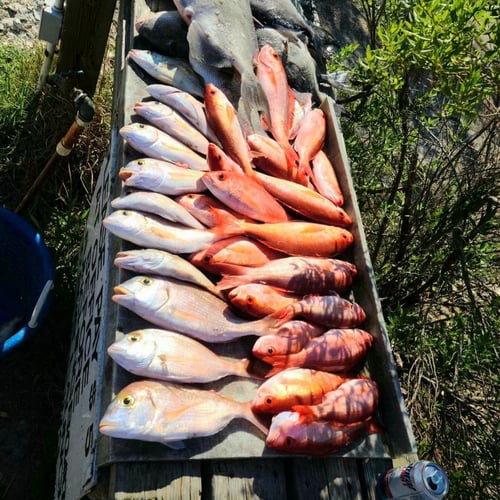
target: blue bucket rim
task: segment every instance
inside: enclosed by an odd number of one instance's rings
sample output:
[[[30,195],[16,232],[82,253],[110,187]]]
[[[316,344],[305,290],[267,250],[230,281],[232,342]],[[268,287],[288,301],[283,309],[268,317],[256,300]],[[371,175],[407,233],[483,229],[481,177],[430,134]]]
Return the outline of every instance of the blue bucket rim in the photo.
[[[45,244],[41,235],[36,229],[23,218],[17,214],[3,207],[0,207],[0,220],[4,221],[12,227],[16,232],[29,241],[33,241],[34,245],[40,255],[42,263],[41,272],[44,285],[41,291],[49,289],[49,281],[51,286],[54,281],[55,271],[52,257],[49,250]],[[18,347],[36,332],[40,322],[42,322],[46,315],[50,305],[52,293],[48,293],[47,300],[43,303],[40,311],[38,312],[36,324],[32,326],[27,323],[20,329],[3,342],[0,342],[0,358]]]

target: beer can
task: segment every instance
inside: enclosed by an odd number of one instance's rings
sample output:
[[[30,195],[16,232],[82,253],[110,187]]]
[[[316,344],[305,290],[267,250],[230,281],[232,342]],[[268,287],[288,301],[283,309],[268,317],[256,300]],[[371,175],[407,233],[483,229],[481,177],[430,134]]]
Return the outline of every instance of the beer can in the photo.
[[[444,498],[448,491],[449,486],[448,479],[441,467],[434,463],[429,461],[418,461],[402,467],[389,469],[386,473],[382,475],[378,484],[379,495],[383,498],[422,500],[435,500]]]

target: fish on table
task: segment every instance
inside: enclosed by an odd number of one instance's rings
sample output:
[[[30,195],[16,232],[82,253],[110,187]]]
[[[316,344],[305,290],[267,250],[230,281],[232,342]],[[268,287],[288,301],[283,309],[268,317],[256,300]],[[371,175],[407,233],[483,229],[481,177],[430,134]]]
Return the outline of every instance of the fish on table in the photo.
[[[333,166],[325,152],[321,150],[312,158],[312,168],[315,186],[318,192],[330,200],[336,205],[340,207],[344,205],[344,196]]]
[[[269,263],[272,260],[285,257],[285,255],[273,250],[258,242],[249,238],[242,236],[235,236],[219,240],[215,242],[205,249],[195,253],[189,257],[190,261],[195,265],[207,271],[207,272],[224,274],[226,273],[235,274],[245,273],[248,267],[259,267]]]
[[[300,300],[292,303],[272,315],[277,319],[275,326],[277,327],[297,317],[332,328],[353,328],[362,324],[366,318],[366,313],[358,303],[346,299],[336,293],[328,295],[307,295]]]
[[[295,405],[310,405],[320,403],[324,395],[336,389],[349,378],[343,375],[305,368],[290,368],[290,369],[279,372],[269,378],[259,386],[252,402],[252,410],[258,413],[265,413],[276,414],[282,411],[289,410]]]
[[[267,191],[260,182],[239,172],[233,171],[216,171],[206,173],[202,179],[210,192],[224,204],[239,213],[257,221],[276,223],[286,221],[290,218],[281,204],[276,201],[275,197]]]
[[[348,372],[355,369],[365,358],[367,352],[373,342],[373,337],[366,330],[345,328],[343,329],[331,329],[318,336],[311,339],[298,352],[285,354],[268,353],[263,355],[260,359],[274,367],[268,372],[267,377],[286,369],[300,367],[320,370],[328,372]]]
[[[213,143],[209,143],[207,150],[207,160],[210,171],[235,171],[240,173],[244,173],[242,167],[227,155],[220,147]]]
[[[150,191],[135,191],[128,194],[116,198],[111,201],[111,206],[117,210],[132,210],[144,212],[156,215],[170,221],[179,223],[192,228],[201,229],[205,227],[183,207],[173,199],[163,194]]]
[[[267,114],[268,106],[266,97],[254,73],[254,57],[258,50],[258,45],[249,0],[213,0],[209,2],[202,0],[174,0],[177,9],[188,25],[189,60],[195,72],[202,76],[204,82],[213,84],[230,94],[232,89],[222,76],[230,69],[238,76],[239,87],[234,100],[240,97],[241,107],[237,102],[233,102],[244,119],[255,129],[259,129],[260,125],[259,111]]]
[[[303,173],[298,170],[298,165],[294,167],[290,170],[283,148],[270,136],[256,133],[247,135],[247,142],[252,153],[252,163],[262,171],[272,176],[287,179],[293,179],[294,181],[304,185],[308,185],[308,179]]]
[[[180,333],[159,329],[147,328],[130,332],[110,345],[107,350],[111,358],[121,366],[130,372],[143,377],[180,383],[207,383],[230,376],[249,378],[253,376],[248,372],[250,364],[249,359],[235,359],[219,356],[198,341]]]
[[[298,412],[307,420],[331,420],[343,423],[351,423],[363,421],[371,417],[374,413],[378,405],[379,397],[379,390],[376,382],[368,378],[354,378],[343,383],[336,390],[326,393],[320,403],[316,405],[298,405],[292,407],[292,411]]]
[[[312,56],[305,42],[301,40],[296,31],[282,28],[277,29],[266,27],[256,29],[259,46],[270,45],[282,59],[289,85],[296,91],[309,93],[313,96],[316,103],[320,104],[325,97],[323,92],[321,91],[318,79],[318,64]]]
[[[299,352],[311,339],[319,336],[326,331],[325,327],[300,320],[291,320],[283,325],[273,334],[260,337],[256,340],[252,348],[252,354],[259,359],[263,359],[268,356],[279,355],[286,355]]]
[[[194,126],[199,131],[213,143],[219,143],[215,134],[208,125],[204,104],[199,100],[189,93],[172,86],[161,84],[151,84],[145,88],[153,98],[169,106],[180,114]]]
[[[209,142],[207,138],[199,131],[172,108],[165,104],[158,101],[144,101],[135,103],[134,112],[145,120],[184,144],[194,151],[206,156]]]
[[[253,269],[245,268],[239,268],[239,274],[224,276],[217,286],[222,290],[235,287],[245,283],[258,282],[267,284],[300,294],[313,294],[325,293],[332,290],[341,293],[346,291],[352,284],[354,279],[357,275],[357,267],[346,260],[316,257],[285,257],[272,260]],[[220,245],[226,240],[222,240],[214,245]]]
[[[220,237],[211,232],[204,229],[196,229],[172,222],[167,221],[157,216],[134,210],[117,210],[103,219],[102,223],[106,229],[115,235],[138,246],[148,248],[154,248],[178,254],[195,252],[205,248]]]
[[[305,421],[303,416],[296,412],[290,411],[284,411],[273,417],[266,440],[266,444],[269,448],[294,454],[321,456],[330,455],[349,445],[367,434],[381,431],[380,427],[370,420],[348,424],[341,424],[333,421],[323,420]]]
[[[115,287],[112,301],[130,310],[147,321],[159,327],[188,335],[198,340],[211,343],[229,342],[245,336],[261,336],[272,332],[272,324],[276,321],[271,318],[264,318],[250,321],[246,320],[235,314],[225,300],[219,298],[207,291],[192,284],[165,277],[136,276]]]
[[[206,187],[202,180],[203,172],[195,170],[187,169],[169,161],[165,161],[152,158],[142,158],[129,162],[119,170],[118,175],[123,182],[125,187],[135,188],[170,195],[180,195],[188,193],[198,193],[206,191]]]
[[[248,145],[246,141],[246,134],[241,125],[237,110],[222,90],[212,83],[206,83],[204,98],[207,120],[210,127],[214,132],[225,153],[241,167],[248,176],[253,176],[253,166],[251,162],[251,157]]]
[[[169,161],[182,167],[189,168],[194,170],[205,171],[209,169],[205,158],[180,141],[152,125],[140,123],[131,123],[120,128],[119,132],[129,145],[138,152],[150,157],[165,161]]]
[[[248,284],[243,284],[229,291],[228,298],[232,305],[246,314],[258,318],[262,318],[279,310],[296,301],[300,300],[301,296],[261,283],[250,283]]]
[[[300,160],[299,169],[307,173],[314,183],[314,175],[311,168],[311,161],[323,147],[326,136],[326,120],[324,112],[319,108],[311,108],[304,116],[297,131],[294,143],[294,148],[297,152]]]
[[[243,217],[221,202],[209,193],[187,193],[176,198],[176,201],[188,211],[192,215],[203,224],[210,228],[214,227],[217,223],[216,212],[220,217],[229,218],[234,218]]]
[[[217,296],[222,298],[222,294],[207,276],[195,266],[181,256],[161,250],[149,248],[144,249],[126,250],[119,251],[115,258],[114,263],[117,267],[135,272],[141,274],[150,274],[174,278],[175,279],[192,283],[207,290]]]
[[[345,229],[340,227],[306,221],[294,220],[285,222],[265,223],[253,223],[238,219],[225,220],[221,219],[213,229],[214,232],[222,237],[245,235],[256,239],[273,249],[292,256],[331,257],[341,254],[351,246],[354,240],[352,233]]]
[[[275,197],[280,203],[305,217],[309,220],[321,223],[335,225],[342,227],[350,227],[352,224],[352,220],[345,210],[338,206],[329,199],[316,191],[300,184],[261,173],[257,173],[257,178],[269,193]]]
[[[291,172],[299,163],[299,159],[297,154],[289,142],[289,137],[293,119],[293,111],[295,99],[295,95],[289,86],[284,66],[280,57],[277,53],[271,46],[266,44],[259,50],[256,61],[256,75],[267,97],[269,105],[269,118],[264,117],[264,121],[267,122],[267,128],[284,151],[288,168]]]
[[[224,396],[214,391],[195,388],[186,385],[154,380],[141,380],[127,385],[115,396],[105,411],[99,423],[99,430],[102,434],[116,438],[160,442],[174,449],[183,449],[185,440],[210,436],[222,431],[233,419],[244,419],[251,423],[260,433],[267,434],[267,429],[252,412],[249,402],[241,402]]]
[[[204,86],[199,77],[195,72],[187,61],[179,57],[171,57],[152,51],[136,49],[131,49],[128,53],[128,57],[133,61],[148,74],[159,82],[168,85],[173,86],[194,96],[203,97],[204,93]]]

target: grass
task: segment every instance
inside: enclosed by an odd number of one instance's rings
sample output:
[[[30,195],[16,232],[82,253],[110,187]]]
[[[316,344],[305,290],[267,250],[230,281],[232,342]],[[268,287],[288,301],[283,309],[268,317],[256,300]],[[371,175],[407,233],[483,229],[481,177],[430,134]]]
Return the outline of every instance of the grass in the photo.
[[[0,362],[0,481],[0,498],[53,498],[58,431],[66,377],[66,367],[72,327],[75,291],[79,268],[78,260],[80,243],[94,186],[102,160],[107,153],[110,129],[112,72],[107,66],[102,74],[94,100],[97,112],[92,124],[84,130],[70,155],[55,162],[51,173],[27,204],[21,215],[41,233],[53,257],[56,269],[54,299],[49,316],[38,334]],[[63,95],[59,88],[47,86],[38,95],[35,90],[43,58],[43,46],[37,45],[31,50],[0,44],[0,205],[14,211],[55,150],[56,145],[71,125],[76,112],[71,96]],[[29,472],[29,481],[23,480]]]

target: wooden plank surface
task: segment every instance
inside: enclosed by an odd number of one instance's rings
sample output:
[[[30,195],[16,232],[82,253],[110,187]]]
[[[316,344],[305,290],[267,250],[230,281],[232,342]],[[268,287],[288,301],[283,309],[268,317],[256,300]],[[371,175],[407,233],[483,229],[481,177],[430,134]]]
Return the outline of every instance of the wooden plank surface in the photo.
[[[224,499],[231,500],[272,498],[268,495],[274,494],[273,498],[285,498],[281,496],[286,492],[285,469],[281,460],[266,459],[262,460],[248,459],[244,460],[220,460],[206,461],[204,471],[207,478],[206,482],[208,489],[203,491],[204,498]]]
[[[189,461],[180,461],[178,462],[144,462],[130,463],[125,466],[119,465],[111,468],[109,483],[109,497],[118,500],[140,500],[169,499],[196,500],[201,498],[202,487],[201,468],[201,462]]]
[[[278,458],[276,459],[214,460],[163,462],[118,463],[109,467],[109,474],[102,474],[100,483],[91,497],[94,500],[112,499],[117,500],[160,500],[181,499],[268,500],[359,500],[376,500],[376,485],[379,475],[392,466],[391,459],[351,459],[331,458],[327,459],[293,458]]]

